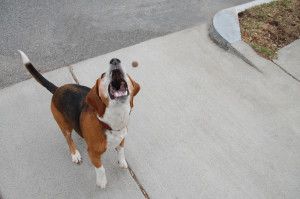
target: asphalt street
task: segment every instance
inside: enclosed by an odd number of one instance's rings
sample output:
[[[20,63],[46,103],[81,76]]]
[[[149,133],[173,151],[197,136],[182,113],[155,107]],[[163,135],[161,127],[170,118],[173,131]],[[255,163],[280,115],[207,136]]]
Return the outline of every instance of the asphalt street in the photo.
[[[17,49],[23,50],[29,56],[33,62],[42,72],[49,71],[64,66],[73,64],[78,62],[151,39],[197,25],[204,22],[210,22],[214,14],[221,9],[248,2],[250,0],[217,0],[213,1],[197,0],[182,1],[180,0],[130,0],[126,1],[108,0],[97,1],[95,0],[75,0],[49,1],[27,0],[18,1],[16,0],[0,0],[0,87],[4,87],[21,81],[30,77],[21,62]]]

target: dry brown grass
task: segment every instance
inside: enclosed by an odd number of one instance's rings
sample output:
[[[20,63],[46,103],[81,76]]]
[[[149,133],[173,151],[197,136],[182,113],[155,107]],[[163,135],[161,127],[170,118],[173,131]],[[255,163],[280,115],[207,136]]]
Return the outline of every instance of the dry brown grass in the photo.
[[[300,38],[300,0],[280,0],[273,2],[254,7],[243,12],[239,14],[240,27],[243,40],[251,46],[257,53],[266,58],[271,60],[277,57],[277,51],[281,48],[287,45]]]

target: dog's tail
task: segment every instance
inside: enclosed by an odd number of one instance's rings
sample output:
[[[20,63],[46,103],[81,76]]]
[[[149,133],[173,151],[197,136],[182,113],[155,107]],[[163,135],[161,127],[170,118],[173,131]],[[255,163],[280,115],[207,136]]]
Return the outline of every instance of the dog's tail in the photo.
[[[21,55],[22,59],[24,64],[27,69],[36,80],[43,86],[53,94],[57,88],[54,84],[50,82],[41,75],[34,67],[25,53],[19,50],[18,50]]]

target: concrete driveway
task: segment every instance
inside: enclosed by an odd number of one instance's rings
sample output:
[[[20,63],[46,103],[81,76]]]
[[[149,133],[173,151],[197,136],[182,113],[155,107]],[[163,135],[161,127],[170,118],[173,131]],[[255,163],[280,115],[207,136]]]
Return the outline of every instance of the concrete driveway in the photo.
[[[92,86],[97,78],[105,71],[111,58],[118,57],[127,68],[128,72],[141,86],[141,91],[135,99],[135,105],[129,129],[129,134],[125,146],[127,160],[132,170],[150,198],[250,198],[282,198],[297,199],[300,194],[300,84],[271,62],[261,61],[257,63],[260,71],[250,66],[237,57],[221,49],[208,38],[208,24],[203,24],[186,30],[151,40],[44,74],[51,81],[58,85],[74,82],[69,70],[71,69],[81,85]],[[0,90],[0,125],[1,129],[0,150],[0,190],[4,199],[9,198],[145,198],[129,171],[118,169],[115,151],[109,151],[103,159],[108,181],[107,189],[102,191],[96,187],[94,170],[87,154],[85,141],[75,135],[74,141],[83,158],[83,163],[79,166],[72,163],[66,142],[50,113],[51,94],[31,79]],[[133,69],[130,65],[133,60],[139,61],[139,67]],[[35,64],[36,56],[29,56],[38,69],[40,64]]]

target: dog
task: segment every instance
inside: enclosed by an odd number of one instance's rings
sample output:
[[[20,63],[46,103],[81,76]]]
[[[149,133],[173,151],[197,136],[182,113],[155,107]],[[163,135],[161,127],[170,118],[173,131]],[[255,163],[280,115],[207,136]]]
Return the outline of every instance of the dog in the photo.
[[[109,148],[114,148],[117,150],[119,167],[127,169],[128,165],[125,159],[124,152],[124,146],[125,138],[128,132],[128,125],[131,111],[133,107],[133,100],[140,90],[140,85],[131,78],[126,72],[119,59],[115,58],[110,61],[107,71],[101,75],[101,77],[97,79],[95,84],[91,89],[87,87],[76,84],[68,84],[58,87],[46,79],[35,69],[25,53],[19,50],[24,64],[27,69],[36,80],[53,94],[51,102],[51,109],[53,116],[67,141],[70,150],[72,161],[78,165],[81,161],[81,156],[73,143],[72,134],[73,129],[86,141],[88,147],[87,150],[91,161],[95,168],[96,174],[96,184],[102,189],[106,188],[107,181],[104,167],[101,161],[102,154]]]

